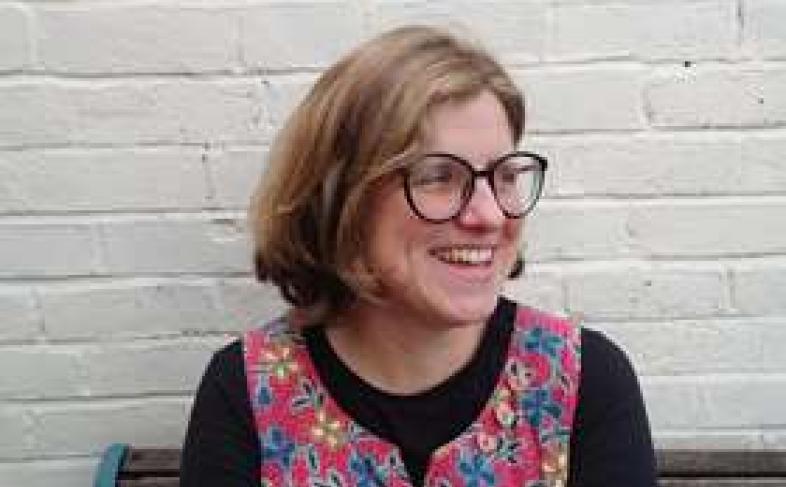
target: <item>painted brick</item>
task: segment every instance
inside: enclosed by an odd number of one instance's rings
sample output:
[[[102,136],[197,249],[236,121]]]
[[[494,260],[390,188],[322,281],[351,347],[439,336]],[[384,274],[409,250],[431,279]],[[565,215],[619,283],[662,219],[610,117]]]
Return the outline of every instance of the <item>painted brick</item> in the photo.
[[[624,130],[638,130],[644,128],[644,116],[642,110],[641,88],[643,81],[643,72],[637,68],[598,69],[594,68],[561,68],[544,71],[521,71],[512,73],[528,101],[528,121],[530,130],[539,133],[585,131]]]
[[[41,286],[39,291],[45,322],[47,336],[53,339],[61,339],[168,335],[185,332],[222,331],[227,324],[215,301],[214,292],[210,283],[198,281],[187,282],[152,280],[101,282],[90,284],[75,283],[60,285]]]
[[[786,58],[786,31],[783,27],[783,20],[786,16],[786,4],[780,0],[747,0],[743,1],[745,18],[744,29],[746,45],[752,56],[766,58]]]
[[[529,216],[524,233],[526,244],[526,256],[528,260],[538,262],[561,259],[575,260],[580,259],[605,258],[629,254],[630,240],[626,226],[628,209],[615,202],[611,203],[603,202],[594,204],[569,202],[543,201],[534,213]]]
[[[783,194],[786,190],[786,165],[782,163],[781,154],[786,153],[786,139],[769,137],[709,137],[675,138],[671,135],[662,137],[610,138],[585,138],[554,142],[545,150],[555,162],[551,177],[555,180],[553,193],[560,196],[641,195],[660,197],[671,195],[738,195]]]
[[[764,262],[747,265],[741,265],[732,267],[734,287],[734,306],[740,313],[752,315],[767,315],[782,316],[786,315],[786,264]]]
[[[786,211],[786,203],[777,199],[769,200],[741,200],[734,202],[701,201],[682,203],[657,203],[640,205],[632,209],[628,225],[636,245],[645,255],[664,256],[720,256],[782,253],[786,252],[786,221],[783,217]]]
[[[45,70],[72,73],[171,72],[197,72],[235,69],[239,64],[236,41],[238,20],[232,12],[226,10],[148,5],[140,6],[92,5],[57,5],[53,7],[42,7],[36,11],[37,16],[39,61]]]
[[[190,394],[197,385],[212,352],[229,342],[229,338],[209,338],[211,339],[164,340],[90,347],[84,354],[85,374],[85,386],[90,395],[104,396],[111,395],[170,393]]]
[[[651,4],[653,0],[615,0],[612,2],[609,0],[553,0],[551,4],[558,5],[572,5],[576,4],[597,5],[622,4],[629,4],[633,5],[640,4]],[[680,3],[684,0],[661,0],[663,1],[658,3]]]
[[[735,428],[742,429],[750,428],[763,429],[782,426],[786,420],[786,411],[781,406],[786,399],[786,381],[781,375],[752,375],[741,374],[730,376],[701,376],[673,378],[659,378],[650,381],[645,377],[642,381],[650,414],[650,419],[654,429],[686,429],[690,430]]]
[[[218,272],[251,272],[251,252],[245,229],[245,219],[237,216],[208,215],[195,217],[189,216],[155,217],[148,219],[139,219],[108,221],[102,227],[107,257],[107,267],[110,273],[127,274],[165,274],[195,272],[205,273]]]
[[[572,5],[556,5],[553,11],[553,28],[549,45],[549,58],[560,60],[582,60],[620,58],[659,59],[722,59],[735,56],[737,38],[736,5],[728,1],[699,2],[659,2],[650,4]]]
[[[768,449],[774,447],[767,444],[765,438],[765,430],[757,429],[710,430],[706,429],[675,430],[665,431],[661,429],[654,432],[653,438],[656,448],[683,449],[716,449],[741,450],[750,449]]]
[[[183,437],[190,407],[190,400],[175,398],[170,399],[150,399],[125,402],[65,404],[57,404],[36,406],[33,412],[37,453],[44,455],[93,455],[101,453],[107,445],[120,440],[131,444],[151,446],[172,446],[178,444]]]
[[[424,0],[378,1],[372,3],[372,22],[373,30],[380,31],[407,24],[425,24],[442,26],[478,42],[496,55],[502,62],[512,65],[533,63],[543,57],[544,44],[547,34],[547,7],[541,2],[519,1],[491,1],[487,0],[475,1]]]
[[[285,75],[265,78],[265,85],[268,91],[268,97],[270,100],[270,120],[272,125],[276,131],[283,127],[290,114],[297,106],[310,90],[318,78],[315,74],[306,73],[306,74]]]
[[[32,48],[30,40],[29,23],[29,19],[21,9],[12,5],[10,6],[0,6],[0,72],[7,71],[21,70],[29,67],[31,63],[32,53]]]
[[[676,375],[730,373],[781,373],[786,366],[782,351],[782,344],[786,339],[786,327],[781,326],[782,319],[776,318],[714,319],[709,320],[692,320],[657,323],[593,323],[592,328],[599,328],[624,347],[635,365],[638,373],[645,375]]]
[[[0,152],[0,212],[45,211],[49,212],[159,209],[174,208],[199,209],[206,205],[208,191],[200,151],[193,149],[112,149],[108,150],[45,150]]]
[[[6,486],[47,487],[54,485],[75,486],[84,486],[91,485],[98,461],[97,457],[88,459],[49,460],[21,463],[0,463],[0,485]]]
[[[13,373],[4,374],[5,378],[0,383],[0,398],[25,399],[37,399],[78,395],[83,389],[83,377],[80,371],[80,352],[64,347],[28,346],[20,348],[4,348],[1,352],[3,356],[3,368]]]
[[[32,295],[29,291],[23,289],[19,290],[3,290],[0,290],[0,314],[3,318],[0,322],[0,340],[24,340],[33,338],[38,336],[42,333],[41,324],[41,318],[40,313],[37,309]]]
[[[27,407],[0,403],[0,429],[3,433],[0,437],[0,460],[4,461],[9,460],[15,460],[27,458],[33,456],[37,453],[33,435],[34,431],[34,425]],[[4,463],[0,461],[0,466]]]
[[[226,325],[228,329],[243,331],[267,322],[283,314],[290,306],[281,298],[278,288],[269,283],[263,284],[251,279],[219,279],[217,286],[220,301],[226,314]]]
[[[234,208],[247,209],[249,205],[251,196],[261,179],[267,158],[267,150],[263,148],[247,148],[245,149],[230,149],[219,151],[212,151],[207,154],[207,165],[215,191],[214,202],[219,208]]]
[[[728,306],[726,298],[726,282],[721,270],[701,269],[696,266],[655,269],[639,266],[621,264],[613,267],[605,265],[599,269],[572,273],[565,276],[568,307],[570,311],[588,321],[653,319],[712,317],[724,313]]]
[[[93,274],[97,271],[98,257],[97,243],[90,225],[84,224],[57,223],[53,221],[30,221],[18,222],[13,220],[8,222],[0,222],[0,277],[25,277],[79,275]]]
[[[782,450],[786,449],[786,430],[771,428],[761,432],[760,437],[763,445],[763,449],[778,450]]]
[[[207,80],[79,80],[51,82],[43,80],[0,83],[0,106],[8,108],[0,112],[0,145],[21,146],[46,144],[199,143],[222,141],[260,142],[266,134],[263,113],[265,105],[260,82],[249,79]]]
[[[716,127],[766,127],[786,123],[786,70],[778,69],[726,68],[722,69],[683,69],[676,71],[663,72],[654,76],[644,90],[650,122],[653,126],[661,128]]]
[[[361,40],[363,23],[362,12],[355,2],[276,2],[252,7],[239,12],[241,20],[240,34],[241,50],[244,63],[247,67],[269,69],[277,69],[299,67],[321,67],[332,63]]]
[[[505,283],[504,294],[519,303],[538,308],[545,311],[564,315],[566,310],[563,286],[559,274],[553,272],[541,271],[526,263],[524,274],[516,279],[509,280]]]

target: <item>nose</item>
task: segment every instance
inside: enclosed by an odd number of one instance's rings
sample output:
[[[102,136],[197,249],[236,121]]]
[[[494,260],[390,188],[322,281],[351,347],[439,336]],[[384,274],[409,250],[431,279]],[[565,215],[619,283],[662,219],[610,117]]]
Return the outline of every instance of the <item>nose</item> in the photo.
[[[465,226],[472,227],[484,227],[493,228],[501,226],[504,222],[506,218],[498,203],[489,181],[485,178],[477,178],[474,182],[472,193],[464,208],[458,216],[459,223]]]

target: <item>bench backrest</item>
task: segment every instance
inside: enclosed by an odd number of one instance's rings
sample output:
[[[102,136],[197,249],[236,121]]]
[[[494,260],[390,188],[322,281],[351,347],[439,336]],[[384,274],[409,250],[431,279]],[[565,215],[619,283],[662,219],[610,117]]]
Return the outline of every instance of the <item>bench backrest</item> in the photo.
[[[718,450],[703,451],[695,450],[662,450],[657,452],[660,487],[786,487],[786,451],[762,451],[748,450],[740,451]],[[95,487],[176,487],[178,483],[180,449],[168,449],[137,448],[119,444],[110,446],[106,451],[96,477]]]

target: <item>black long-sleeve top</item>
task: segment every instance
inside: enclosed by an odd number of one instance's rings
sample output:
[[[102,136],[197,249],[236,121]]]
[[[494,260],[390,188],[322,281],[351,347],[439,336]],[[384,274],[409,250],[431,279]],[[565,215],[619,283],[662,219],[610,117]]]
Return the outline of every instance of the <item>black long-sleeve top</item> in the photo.
[[[306,345],[322,381],[338,403],[361,425],[400,448],[405,465],[413,482],[421,486],[431,452],[455,437],[475,420],[491,393],[504,366],[505,353],[513,328],[515,304],[502,300],[489,323],[476,353],[467,365],[446,381],[427,391],[410,396],[390,395],[369,385],[346,367],[331,348],[322,327],[314,327],[305,332]],[[640,389],[631,365],[624,353],[601,333],[584,328],[581,332],[582,351],[579,396],[571,440],[569,487],[656,487],[655,463],[649,428]],[[259,487],[260,448],[247,391],[241,343],[236,341],[216,353],[210,362],[197,391],[184,443],[180,477],[181,487]]]

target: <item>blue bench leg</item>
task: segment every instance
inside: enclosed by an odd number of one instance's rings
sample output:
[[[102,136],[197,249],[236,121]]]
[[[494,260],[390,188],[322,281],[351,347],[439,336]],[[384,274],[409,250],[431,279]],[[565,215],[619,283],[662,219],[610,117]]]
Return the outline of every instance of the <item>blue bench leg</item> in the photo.
[[[121,466],[130,446],[126,444],[117,443],[108,446],[104,452],[100,463],[97,468],[94,483],[94,487],[116,487],[116,482]]]

